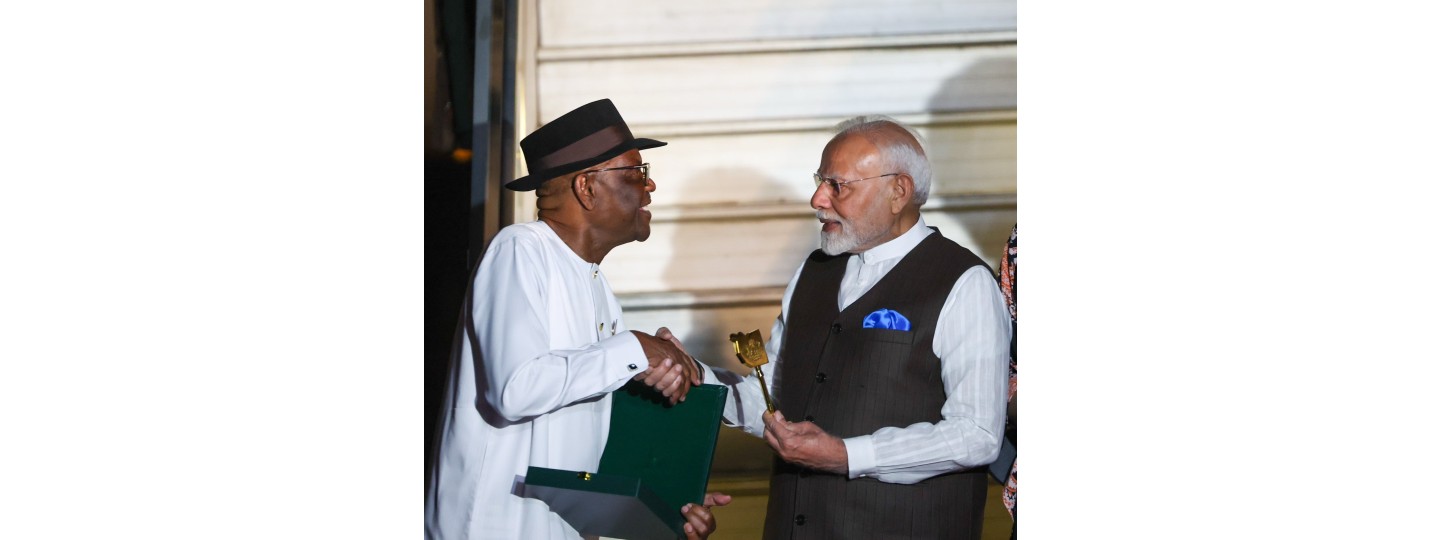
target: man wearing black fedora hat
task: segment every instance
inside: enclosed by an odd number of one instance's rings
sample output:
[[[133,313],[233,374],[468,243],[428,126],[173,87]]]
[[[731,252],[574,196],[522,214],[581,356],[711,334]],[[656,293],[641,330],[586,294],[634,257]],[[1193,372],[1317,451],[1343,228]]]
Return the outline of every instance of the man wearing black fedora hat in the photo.
[[[669,341],[625,328],[618,302],[598,265],[613,248],[650,237],[650,193],[657,189],[639,151],[662,146],[665,142],[635,137],[609,99],[590,103],[555,119],[520,142],[530,174],[505,184],[511,190],[537,192],[538,221],[507,226],[492,240],[475,274],[456,338],[435,464],[426,501],[426,538],[576,538],[580,535],[542,501],[521,497],[523,477],[529,465],[565,470],[595,470],[608,428],[612,392],[634,379],[654,388],[673,401],[682,400],[692,385],[701,383],[700,367]],[[716,526],[707,506],[728,503],[728,496],[707,496],[705,505],[686,505],[687,537],[705,538]]]

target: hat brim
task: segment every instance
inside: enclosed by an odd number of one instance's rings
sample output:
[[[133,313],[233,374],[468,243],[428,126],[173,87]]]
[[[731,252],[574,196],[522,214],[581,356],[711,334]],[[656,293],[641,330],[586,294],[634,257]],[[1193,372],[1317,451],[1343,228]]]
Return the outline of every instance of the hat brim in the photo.
[[[664,146],[669,143],[647,138],[636,138],[620,144],[592,158],[561,165],[540,171],[533,171],[528,175],[514,180],[505,184],[505,188],[516,191],[532,191],[539,188],[543,183],[558,176],[573,172],[602,163],[631,150],[642,150]]]

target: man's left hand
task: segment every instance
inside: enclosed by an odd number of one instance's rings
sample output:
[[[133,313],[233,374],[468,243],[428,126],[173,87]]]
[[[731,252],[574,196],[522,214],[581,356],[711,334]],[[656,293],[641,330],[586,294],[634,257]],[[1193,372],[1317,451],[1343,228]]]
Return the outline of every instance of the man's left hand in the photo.
[[[765,425],[764,438],[771,448],[785,461],[812,469],[845,475],[849,472],[847,451],[842,440],[827,433],[812,422],[789,423],[779,410],[762,415]]]

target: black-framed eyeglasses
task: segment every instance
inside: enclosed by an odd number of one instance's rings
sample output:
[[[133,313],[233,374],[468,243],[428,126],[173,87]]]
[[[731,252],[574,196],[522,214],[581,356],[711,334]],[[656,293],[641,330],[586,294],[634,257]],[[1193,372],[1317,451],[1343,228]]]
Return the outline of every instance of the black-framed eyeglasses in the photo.
[[[829,185],[832,191],[832,195],[836,196],[840,196],[842,186],[853,183],[871,179],[893,176],[897,176],[904,173],[897,172],[885,174],[877,176],[852,180],[843,180],[825,177],[816,172],[813,177],[817,188],[823,185]]]
[[[649,173],[650,169],[650,163],[644,163],[635,166],[617,167],[587,171],[587,173],[596,173],[617,170],[628,170],[637,169],[641,171],[642,175],[642,182],[648,182],[650,179]]]

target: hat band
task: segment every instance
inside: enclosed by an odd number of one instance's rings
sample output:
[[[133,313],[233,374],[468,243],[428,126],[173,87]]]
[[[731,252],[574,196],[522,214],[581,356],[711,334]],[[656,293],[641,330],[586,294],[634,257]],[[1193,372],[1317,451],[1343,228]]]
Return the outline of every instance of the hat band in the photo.
[[[592,158],[633,138],[627,127],[622,124],[610,126],[591,134],[536,160],[532,170],[544,170]]]

